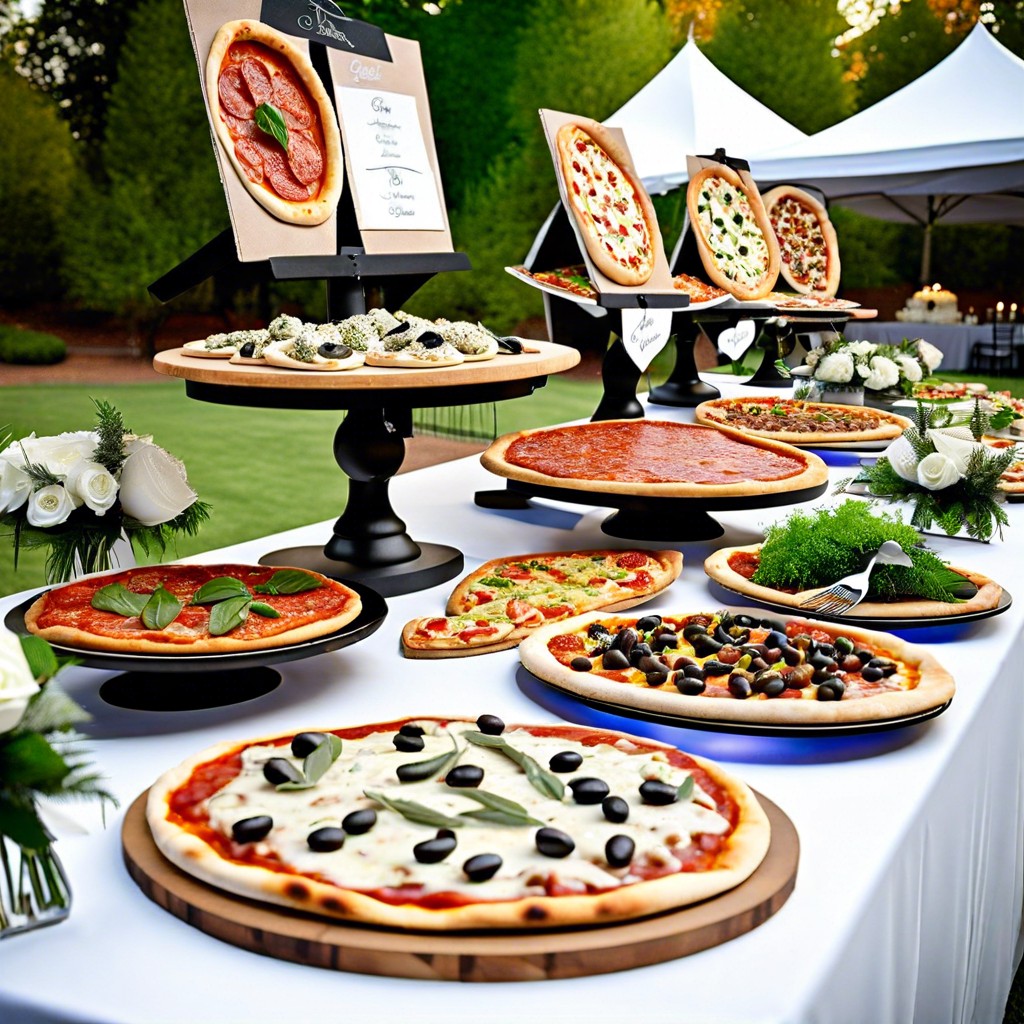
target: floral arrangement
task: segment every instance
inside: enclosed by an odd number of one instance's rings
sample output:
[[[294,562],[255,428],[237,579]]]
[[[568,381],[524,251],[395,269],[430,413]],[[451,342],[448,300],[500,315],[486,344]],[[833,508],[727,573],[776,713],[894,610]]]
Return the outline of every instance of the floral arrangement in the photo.
[[[68,661],[58,660],[48,642],[36,636],[19,637],[0,626],[0,936],[64,918],[70,903],[70,892],[58,860],[51,849],[53,839],[40,817],[38,799],[94,798],[116,806],[116,799],[102,787],[100,777],[89,768],[80,746],[81,737],[73,728],[89,716],[63,692],[53,678]]]
[[[909,394],[914,384],[931,375],[941,363],[943,353],[923,339],[905,340],[897,346],[877,344],[866,341],[853,341],[838,337],[809,352],[803,372],[809,372],[813,383],[820,385],[837,385],[860,386],[871,391],[885,391],[898,389]]]
[[[175,533],[194,534],[210,512],[189,485],[183,464],[147,437],[130,433],[119,412],[106,402],[96,402],[97,424],[95,431],[79,431],[44,437],[30,436],[14,441],[4,439],[0,453],[0,533],[13,536],[16,567],[20,547],[48,547],[46,574],[51,583],[70,579],[76,571],[84,573],[110,568],[112,548],[124,537],[144,552],[162,553]]]
[[[972,538],[987,541],[1009,521],[1000,503],[1003,496],[998,489],[1000,476],[1019,456],[1013,447],[996,451],[979,440],[990,426],[990,419],[977,401],[969,426],[948,426],[949,415],[941,410],[928,410],[918,402],[915,423],[890,445],[874,465],[866,468],[857,480],[867,483],[868,493],[915,505],[911,524],[919,529],[927,529],[935,523],[949,536],[965,531]]]

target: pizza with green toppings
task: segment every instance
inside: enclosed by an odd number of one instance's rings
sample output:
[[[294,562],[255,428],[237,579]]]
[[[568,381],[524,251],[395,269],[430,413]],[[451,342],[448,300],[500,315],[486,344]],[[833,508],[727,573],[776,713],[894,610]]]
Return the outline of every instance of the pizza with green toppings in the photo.
[[[403,651],[409,657],[442,657],[481,653],[513,647],[539,626],[596,609],[624,610],[648,599],[672,584],[682,569],[682,554],[673,550],[607,550],[603,549],[508,556],[486,562],[459,583],[449,599],[445,615],[421,617],[406,624],[402,634]]]
[[[726,165],[712,164],[691,177],[687,190],[687,206],[690,223],[704,267],[711,281],[740,300],[754,300],[766,297],[775,287],[780,267],[779,246],[756,187],[744,181],[736,171]]]

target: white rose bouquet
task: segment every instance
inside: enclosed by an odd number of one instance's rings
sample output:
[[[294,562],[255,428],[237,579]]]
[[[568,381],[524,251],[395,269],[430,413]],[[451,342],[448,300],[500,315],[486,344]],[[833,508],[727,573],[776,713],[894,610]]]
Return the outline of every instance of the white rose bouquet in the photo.
[[[931,374],[941,361],[943,355],[935,347],[920,339],[911,340],[905,339],[899,346],[885,345],[837,337],[809,353],[805,366],[793,371],[798,375],[802,372],[810,377],[812,384],[820,391],[828,390],[830,385],[859,385],[869,391],[879,392],[899,390],[909,395],[913,385]]]
[[[33,636],[19,637],[0,626],[0,868],[0,937],[58,921],[67,915],[71,901],[67,880],[52,848],[53,838],[40,818],[38,799],[94,799],[117,806],[114,797],[103,788],[101,779],[86,763],[75,726],[90,717],[62,691],[53,678],[63,665],[45,639]]]
[[[70,579],[75,571],[90,572],[110,568],[112,547],[124,536],[144,551],[162,553],[175,533],[194,534],[210,512],[189,485],[183,464],[146,436],[135,435],[126,428],[120,413],[106,402],[97,402],[97,429],[44,437],[30,436],[13,441],[8,438],[0,452],[0,535],[13,536],[16,566],[19,547],[48,547],[46,572],[51,583]]]

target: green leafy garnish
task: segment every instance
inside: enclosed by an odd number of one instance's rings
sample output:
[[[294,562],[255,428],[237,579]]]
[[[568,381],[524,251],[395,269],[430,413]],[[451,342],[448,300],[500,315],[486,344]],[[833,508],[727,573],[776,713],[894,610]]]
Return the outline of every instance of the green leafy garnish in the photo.
[[[327,733],[324,741],[318,744],[304,759],[302,769],[304,781],[279,783],[275,788],[279,791],[287,791],[308,789],[314,786],[341,754],[343,748],[342,739],[331,733]]]
[[[286,152],[288,151],[288,129],[281,111],[271,104],[264,102],[255,108],[253,118],[257,127],[264,132],[274,137]]]
[[[390,810],[415,823],[437,828],[457,828],[465,826],[467,819],[460,817],[451,817],[417,802],[394,798],[389,798],[379,791],[365,790],[364,795],[368,798],[373,800]]]
[[[249,610],[266,618],[279,618],[280,614],[275,608],[263,602],[256,601],[252,601]]]
[[[247,594],[243,596],[231,597],[220,601],[211,608],[208,628],[211,636],[220,636],[226,634],[244,622],[248,615],[252,602],[251,597]]]
[[[177,618],[183,607],[183,602],[166,589],[163,584],[159,584],[142,609],[140,616],[143,623],[149,629],[160,630],[164,629]]]
[[[466,788],[460,791],[461,794],[483,805],[483,809],[463,812],[460,816],[495,824],[515,826],[524,826],[528,825],[543,826],[545,823],[530,816],[527,810],[519,804],[502,796],[477,789]]]
[[[274,573],[266,583],[253,586],[253,592],[271,595],[285,595],[303,592],[321,587],[324,583],[312,575],[301,570],[285,569]]]
[[[397,774],[401,783],[426,780],[440,774],[456,761],[462,752],[458,746],[455,736],[451,735],[453,749],[442,754],[425,760],[400,765],[397,770]]]
[[[478,583],[482,586],[488,586],[506,589],[515,587],[515,583],[511,580],[503,577],[493,576],[488,576],[480,579]]]
[[[248,588],[238,578],[225,576],[215,578],[202,585],[194,594],[192,600],[192,604],[204,604],[218,602],[234,597],[249,597]]]
[[[132,592],[119,583],[114,583],[100,588],[93,596],[90,603],[94,609],[106,611],[128,617],[141,615],[143,609],[150,599],[150,595]]]
[[[557,776],[541,767],[533,758],[511,746],[503,737],[491,735],[476,731],[466,731],[461,734],[470,743],[499,751],[523,769],[531,785],[545,796],[555,800],[561,801],[564,795],[564,784]]]
[[[691,800],[694,794],[695,784],[693,776],[689,775],[677,789],[677,800],[682,801]]]

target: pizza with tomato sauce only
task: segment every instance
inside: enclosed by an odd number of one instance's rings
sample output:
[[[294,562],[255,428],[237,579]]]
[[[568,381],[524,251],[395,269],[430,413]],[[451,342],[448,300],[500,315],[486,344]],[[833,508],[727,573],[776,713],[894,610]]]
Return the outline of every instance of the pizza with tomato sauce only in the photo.
[[[836,233],[823,204],[803,190],[790,186],[779,186],[764,194],[763,201],[780,249],[780,273],[789,286],[800,293],[825,297],[834,297],[839,285],[841,268]]]
[[[769,821],[749,788],[713,763],[652,741],[615,732],[565,725],[506,725],[489,714],[474,721],[426,717],[225,744],[206,750],[160,777],[148,792],[147,819],[157,847],[180,869],[210,885],[249,898],[352,922],[415,930],[525,929],[603,924],[674,909],[722,893],[748,878],[762,861],[770,842]]]
[[[334,214],[343,188],[343,161],[339,130],[331,102],[305,51],[291,39],[259,21],[241,20],[226,23],[216,33],[206,63],[206,89],[214,131],[248,193],[274,217],[292,224],[311,226],[321,224]]]
[[[498,438],[481,454],[482,465],[498,475],[536,485],[608,493],[670,497],[735,496],[797,490],[827,485],[828,468],[818,456],[772,439],[755,437],[732,428],[641,419],[637,420],[611,420],[515,432]]]
[[[448,602],[445,616],[423,617],[408,622],[402,632],[403,651],[407,657],[444,657],[483,653],[511,648],[542,624],[601,608],[620,611],[646,601],[673,583],[682,569],[682,554],[673,550],[589,550],[508,556],[487,562],[459,582]]]
[[[765,618],[761,611],[748,610],[651,614],[638,619],[592,613],[539,629],[519,646],[521,663],[537,677],[577,696],[638,710],[688,718],[793,726],[879,721],[921,713],[945,705],[954,695],[954,680],[929,653],[890,634],[795,619]]]
[[[638,286],[648,281],[654,270],[660,234],[655,213],[649,197],[632,170],[628,154],[615,138],[597,122],[580,119],[565,124],[558,130],[555,140],[557,163],[565,188],[569,207],[576,221],[588,253],[596,268],[613,282],[627,286]]]
[[[796,445],[892,440],[902,435],[903,431],[912,425],[910,420],[890,412],[846,405],[833,405],[780,397],[756,397],[744,399],[715,399],[700,404],[694,412],[698,422],[728,426],[756,436],[768,437]]]
[[[31,605],[25,615],[26,628],[52,642],[66,647],[134,654],[196,655],[275,648],[313,639],[339,630],[357,617],[362,607],[359,595],[345,585],[313,571],[269,566],[173,564],[141,567],[91,576],[48,590]]]

